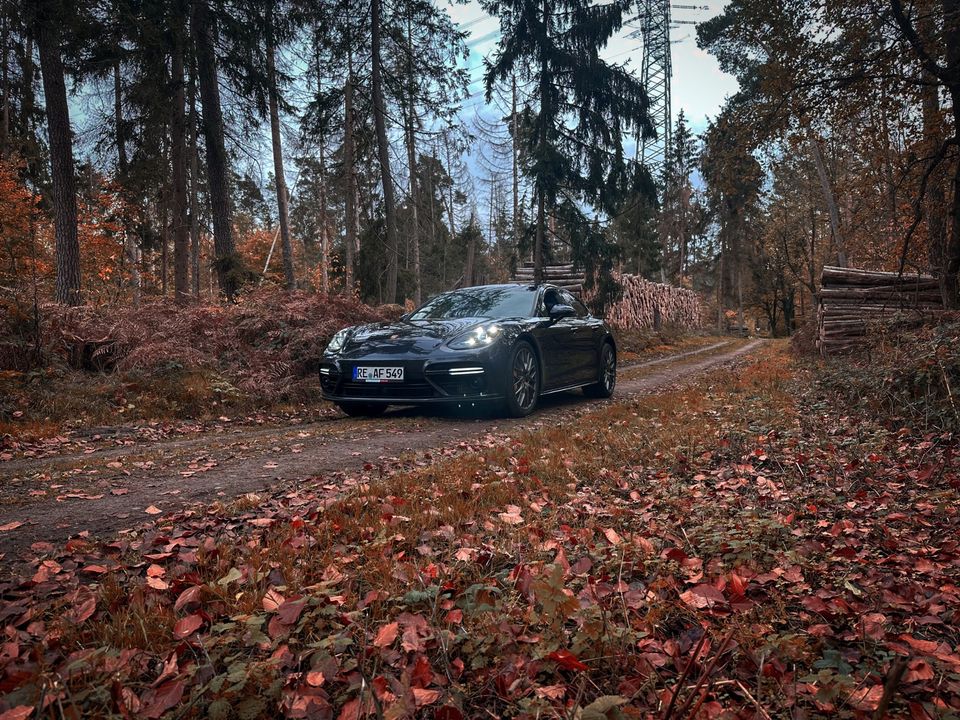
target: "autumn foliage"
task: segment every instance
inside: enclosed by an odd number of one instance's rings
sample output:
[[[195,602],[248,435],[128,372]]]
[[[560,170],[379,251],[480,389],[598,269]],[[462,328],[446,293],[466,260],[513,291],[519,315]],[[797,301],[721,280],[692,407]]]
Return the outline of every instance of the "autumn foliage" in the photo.
[[[29,419],[48,418],[54,432],[62,421],[99,424],[139,418],[156,419],[217,416],[229,409],[271,408],[280,403],[316,399],[320,389],[313,371],[333,333],[350,324],[393,319],[403,310],[393,305],[374,309],[350,297],[300,291],[288,294],[271,287],[245,294],[236,305],[204,304],[179,307],[169,300],[145,300],[140,307],[90,306],[75,308],[43,305],[36,320],[29,311],[0,318],[0,431],[15,411]]]
[[[101,545],[78,537],[63,548],[35,544],[23,572],[4,586],[6,641],[0,662],[6,709],[138,717],[255,717],[275,713],[294,718],[427,717],[608,718],[869,717],[885,703],[895,717],[946,718],[960,711],[957,562],[956,443],[952,434],[920,431],[891,416],[876,421],[824,403],[831,390],[777,351],[737,368],[713,374],[687,390],[581,412],[567,422],[513,437],[491,436],[404,462],[390,460],[335,483],[325,477],[270,497],[251,496],[201,512],[168,514],[140,532]]]

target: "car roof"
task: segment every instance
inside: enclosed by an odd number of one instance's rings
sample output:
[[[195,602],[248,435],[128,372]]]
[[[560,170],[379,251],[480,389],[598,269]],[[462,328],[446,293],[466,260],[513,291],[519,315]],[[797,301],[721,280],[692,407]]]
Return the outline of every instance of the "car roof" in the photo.
[[[542,283],[538,285],[533,283],[501,283],[499,284],[493,284],[469,286],[461,288],[456,288],[445,292],[460,292],[474,290],[502,288],[507,288],[524,289],[532,291],[544,288],[558,288],[554,285],[549,283]]]

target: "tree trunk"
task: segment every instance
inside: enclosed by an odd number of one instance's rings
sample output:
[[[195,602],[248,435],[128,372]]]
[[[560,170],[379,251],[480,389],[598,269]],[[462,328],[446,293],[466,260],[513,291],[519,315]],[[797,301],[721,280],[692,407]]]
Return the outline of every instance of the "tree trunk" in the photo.
[[[837,253],[837,261],[840,266],[846,267],[848,263],[843,239],[841,232],[840,220],[834,193],[828,176],[819,143],[812,131],[808,131],[808,143],[812,158],[815,164],[824,200],[827,206],[830,219],[832,236]]]
[[[44,2],[38,12],[36,31],[44,92],[51,166],[56,259],[55,299],[60,304],[75,306],[82,304],[79,242],[78,238],[76,185],[69,112],[56,18],[50,16],[50,3]]]
[[[123,121],[122,88],[120,65],[119,60],[114,60],[113,65],[114,97],[114,137],[117,154],[117,174],[122,184],[125,180],[128,168]],[[141,278],[139,270],[139,255],[133,230],[125,215],[123,224],[124,240],[124,253],[129,264],[134,306],[139,306],[141,298]],[[128,203],[133,201],[127,196]]]
[[[114,124],[115,142],[117,153],[117,169],[122,181],[126,177],[128,166],[128,160],[126,152],[126,141],[123,122],[122,95],[122,80],[119,60],[115,59],[112,66],[114,87]]]
[[[272,28],[272,12],[273,8],[272,3],[268,16],[268,31],[266,60],[267,64],[268,97],[271,129],[272,150],[274,163],[275,186],[277,199],[283,266],[286,290],[291,291],[296,289],[292,246],[290,236],[288,210],[288,195],[284,172],[279,115],[279,98],[275,62],[276,51]]]
[[[723,307],[723,296],[724,264],[725,255],[724,248],[724,243],[722,239],[720,241],[720,248],[718,261],[717,284],[716,301],[717,299],[717,329],[719,333],[724,331],[723,323],[724,314]]]
[[[448,223],[449,241],[447,245],[452,242],[455,235],[455,223],[454,190],[452,162],[449,139],[448,135],[444,132],[444,144],[447,168],[446,169],[450,182],[448,188]]]
[[[198,120],[196,104],[196,70],[195,63],[191,62],[189,89],[190,162],[190,195],[189,199],[190,241],[190,257],[192,288],[192,292],[195,298],[199,300],[201,284],[200,261],[199,189]]]
[[[544,251],[546,240],[546,190],[544,178],[537,178],[537,221],[534,252],[534,283],[538,285],[543,282]],[[551,110],[549,106],[550,76],[548,70],[550,59],[545,48],[540,59],[540,106],[539,152],[544,152],[548,140],[547,123]],[[543,16],[542,21],[545,28],[549,28],[549,5],[547,0],[543,0],[542,9]],[[551,205],[553,200],[551,196]]]
[[[206,149],[208,183],[213,219],[215,259],[214,263],[221,292],[230,302],[235,299],[244,278],[242,262],[235,250],[231,223],[232,219],[228,162],[224,140],[224,131],[219,89],[215,50],[214,31],[207,0],[193,0],[192,27],[196,49],[199,85],[203,115],[202,120]]]
[[[174,257],[174,299],[177,304],[186,304],[190,298],[188,265],[189,261],[189,239],[187,195],[186,133],[184,69],[185,38],[182,22],[182,9],[175,10],[177,22],[181,24],[175,28],[172,46],[172,96],[173,104],[171,118],[172,214]]]
[[[319,187],[320,222],[321,270],[321,289],[326,295],[330,290],[329,267],[330,229],[327,207],[325,155],[325,139],[322,135],[320,139],[319,156],[321,181]]]
[[[952,226],[944,250],[944,271],[942,275],[941,289],[945,309],[953,310],[960,308],[960,301],[958,277],[960,273],[960,162],[954,161],[952,212]],[[952,104],[954,137],[960,132],[960,21],[960,0],[943,0],[944,15],[946,19],[943,30],[946,49],[946,64],[951,74],[948,86]]]
[[[0,158],[6,158],[8,153],[8,146],[10,130],[10,87],[8,42],[10,34],[10,18],[5,13],[0,20],[3,24],[0,30],[0,63],[2,67],[0,71],[0,91],[2,107],[0,111]]]
[[[396,223],[394,189],[390,166],[389,147],[386,132],[386,108],[382,83],[381,50],[381,0],[371,0],[371,85],[382,187],[383,191],[386,232],[387,269],[385,287],[385,300],[389,303],[395,303],[397,299],[397,290],[399,251]]]
[[[473,285],[473,281],[476,249],[476,235],[478,230],[475,226],[475,218],[472,214],[469,223],[466,227],[465,231],[467,235],[467,242],[465,268],[461,287],[469,287]]]
[[[344,167],[346,190],[346,211],[345,282],[344,289],[347,295],[354,294],[354,269],[355,261],[354,254],[358,237],[359,210],[358,205],[358,192],[356,172],[354,125],[352,52],[348,52],[348,75],[344,90]]]
[[[406,120],[407,150],[409,170],[409,191],[410,197],[413,253],[414,290],[413,301],[415,306],[419,308],[421,301],[420,230],[419,210],[420,198],[416,167],[417,160],[416,139],[416,123],[417,123],[413,84],[412,55],[413,50],[411,21],[408,16],[407,23],[407,44],[408,52],[407,75],[407,107]]]
[[[514,252],[517,253],[521,242],[521,224],[519,194],[519,149],[516,76],[512,74],[511,81],[511,143],[512,165],[512,189]]]
[[[321,288],[324,294],[328,294],[330,290],[329,267],[330,242],[331,236],[327,209],[325,147],[326,139],[325,127],[320,131],[319,144],[319,170],[320,176],[318,201],[320,209],[320,237],[321,257],[320,261],[321,277]],[[317,93],[318,97],[322,94],[323,86],[320,53],[319,30],[315,27],[313,37],[317,71]]]

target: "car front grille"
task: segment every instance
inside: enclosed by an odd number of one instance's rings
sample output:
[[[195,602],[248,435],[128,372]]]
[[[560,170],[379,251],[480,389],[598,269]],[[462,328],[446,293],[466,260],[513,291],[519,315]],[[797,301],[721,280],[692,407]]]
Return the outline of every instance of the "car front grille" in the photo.
[[[421,381],[392,382],[384,383],[370,383],[346,381],[341,384],[338,394],[348,397],[382,398],[410,399],[435,397],[437,393],[434,387],[429,382]]]

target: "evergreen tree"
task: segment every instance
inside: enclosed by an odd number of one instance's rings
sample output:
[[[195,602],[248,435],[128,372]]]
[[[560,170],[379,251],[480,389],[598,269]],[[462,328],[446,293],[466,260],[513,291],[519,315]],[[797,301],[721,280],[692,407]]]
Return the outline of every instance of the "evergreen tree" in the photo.
[[[623,153],[623,133],[634,131],[646,136],[652,135],[647,95],[639,80],[621,65],[613,65],[601,59],[598,53],[621,27],[630,3],[624,0],[598,5],[586,0],[483,0],[483,8],[500,19],[502,35],[497,51],[487,60],[485,81],[488,100],[496,83],[516,76],[519,81],[530,84],[535,105],[527,103],[523,110],[523,143],[524,171],[531,179],[536,207],[534,257],[536,281],[541,281],[548,240],[548,214],[563,220],[571,238],[575,261],[584,265],[591,280],[597,270],[607,277],[617,254],[593,220],[582,213],[582,204],[612,216],[620,209],[627,189],[637,185],[635,176],[642,171],[628,166]]]
[[[55,259],[56,275],[55,298],[58,303],[77,306],[82,303],[81,286],[80,255],[77,222],[77,199],[73,147],[73,137],[66,91],[66,72],[63,61],[62,30],[76,20],[72,15],[73,7],[58,0],[42,0],[33,7],[32,29],[39,51],[48,133],[51,168],[54,224],[56,245]]]

